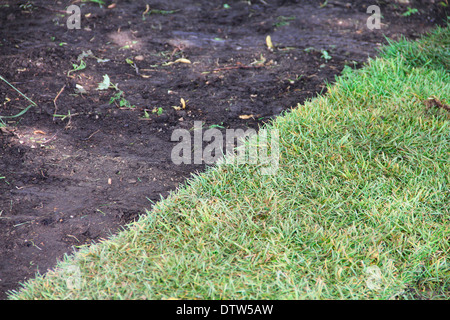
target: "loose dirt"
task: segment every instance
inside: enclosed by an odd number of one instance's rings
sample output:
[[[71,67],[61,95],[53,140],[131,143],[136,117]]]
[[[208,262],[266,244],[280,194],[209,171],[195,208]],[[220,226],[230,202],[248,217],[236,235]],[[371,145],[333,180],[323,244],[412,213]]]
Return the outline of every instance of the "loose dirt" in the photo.
[[[166,196],[191,175],[204,169],[204,165],[175,165],[171,159],[171,150],[178,142],[170,140],[175,129],[192,129],[195,121],[203,121],[204,128],[257,128],[279,114],[325,91],[325,82],[332,82],[345,66],[360,67],[387,38],[397,39],[401,34],[412,40],[443,21],[447,14],[437,1],[414,1],[404,4],[391,1],[321,1],[215,1],[207,0],[165,1],[106,1],[103,6],[87,1],[4,1],[0,2],[0,75],[37,104],[18,118],[2,118],[7,127],[0,132],[0,298],[5,300],[7,291],[19,288],[19,283],[55,266],[57,261],[80,246],[106,238],[151,209],[152,203]],[[15,115],[30,104],[6,83],[0,80],[0,116]],[[67,22],[70,14],[62,14],[71,2],[81,8],[81,29],[68,29]],[[380,30],[367,29],[368,5],[380,5],[382,17]],[[106,74],[118,89],[96,90]],[[266,35],[271,35],[274,49],[270,51],[266,43]]]

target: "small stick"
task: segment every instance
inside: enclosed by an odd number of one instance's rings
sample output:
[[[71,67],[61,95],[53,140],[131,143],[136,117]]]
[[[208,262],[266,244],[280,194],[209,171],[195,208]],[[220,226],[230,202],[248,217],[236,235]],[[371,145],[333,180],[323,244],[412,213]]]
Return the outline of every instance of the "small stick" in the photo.
[[[86,138],[82,138],[81,140],[85,141],[89,140],[93,136],[101,130],[99,129],[97,130],[90,135]]]
[[[54,135],[48,140],[41,143],[41,145],[46,144],[50,142],[56,138],[57,134],[56,132],[55,135]]]
[[[59,92],[53,101],[55,108],[53,119],[54,120],[55,120],[55,116],[58,109],[56,102],[56,101],[59,97],[61,93],[62,93],[65,88],[66,85],[64,85]]]
[[[262,67],[263,66],[250,66],[244,65],[240,63],[239,63],[235,66],[230,66],[219,68],[214,69],[213,72],[220,71],[228,70],[239,69],[254,69]]]

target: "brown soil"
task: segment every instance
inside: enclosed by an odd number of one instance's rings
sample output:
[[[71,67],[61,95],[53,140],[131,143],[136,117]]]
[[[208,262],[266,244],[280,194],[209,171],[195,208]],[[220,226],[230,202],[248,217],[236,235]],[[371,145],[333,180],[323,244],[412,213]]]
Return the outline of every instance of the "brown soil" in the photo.
[[[413,39],[443,21],[447,13],[433,1],[412,1],[409,5],[395,4],[391,1],[330,1],[321,8],[322,1],[239,1],[235,0],[137,1],[117,0],[114,7],[100,6],[94,3],[79,3],[82,15],[81,29],[68,30],[65,17],[60,13],[69,5],[69,1],[4,1],[0,2],[0,75],[38,104],[20,117],[2,120],[9,126],[0,132],[0,298],[5,300],[7,290],[18,289],[19,283],[54,266],[57,261],[80,246],[107,237],[151,208],[153,202],[166,196],[194,172],[204,170],[204,165],[173,165],[170,156],[172,147],[178,142],[171,142],[171,133],[178,128],[192,129],[194,120],[204,121],[204,127],[235,128],[256,128],[282,112],[325,90],[324,82],[332,82],[346,65],[359,67],[386,41],[383,35],[395,39],[402,35]],[[29,103],[4,82],[0,80],[0,116],[15,115]],[[115,89],[100,91],[95,89],[105,74],[123,91],[126,99],[135,108],[120,107],[119,101],[109,104]],[[383,16],[381,30],[368,30],[366,7],[378,3]],[[86,69],[69,73],[79,54],[92,50],[92,56],[85,57]],[[270,34],[276,49],[268,50],[265,39]],[[180,58],[188,59],[191,63],[163,64]],[[418,8],[419,12],[405,17],[407,7]],[[182,97],[187,103],[185,109],[176,110]],[[87,93],[77,94],[76,84],[83,86]],[[322,50],[326,50],[331,59],[327,60]],[[126,62],[129,58],[137,68]]]

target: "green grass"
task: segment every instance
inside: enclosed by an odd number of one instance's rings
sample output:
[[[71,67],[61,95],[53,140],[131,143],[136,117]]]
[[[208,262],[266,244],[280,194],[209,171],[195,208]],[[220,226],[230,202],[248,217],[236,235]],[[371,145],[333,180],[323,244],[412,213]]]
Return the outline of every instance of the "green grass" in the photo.
[[[407,62],[409,66],[416,67],[426,67],[436,69],[443,69],[448,71],[450,68],[450,38],[448,35],[448,29],[438,29],[437,31],[430,34],[428,36],[413,44],[405,39],[395,42],[388,39],[389,45],[382,49],[383,55],[387,58],[395,58],[399,53]]]
[[[260,175],[257,165],[220,164],[195,177],[122,232],[98,244],[83,247],[74,255],[66,257],[56,269],[25,283],[23,289],[10,295],[11,299],[351,299],[414,299],[421,298],[450,299],[450,223],[450,111],[425,104],[430,97],[446,105],[450,104],[449,42],[450,32],[446,27],[416,42],[391,43],[381,58],[370,60],[365,68],[345,73],[329,88],[328,93],[304,104],[276,119],[267,129],[278,128],[280,136],[280,163],[276,175]]]
[[[34,106],[35,106],[36,108],[37,104],[25,95],[23,93],[1,76],[0,75],[0,79],[8,85],[24,98],[31,103],[31,104],[18,113],[14,115],[8,116],[4,116],[0,115],[0,127],[6,127],[6,125],[3,119],[8,119],[17,118],[21,116],[27,112],[30,108]]]

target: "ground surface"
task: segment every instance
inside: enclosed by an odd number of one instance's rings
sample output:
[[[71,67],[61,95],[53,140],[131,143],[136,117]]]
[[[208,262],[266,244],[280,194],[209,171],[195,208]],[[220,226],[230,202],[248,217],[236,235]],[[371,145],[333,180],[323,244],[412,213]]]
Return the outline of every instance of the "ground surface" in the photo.
[[[34,276],[36,271],[44,272],[77,246],[107,237],[151,208],[151,202],[166,196],[192,173],[204,169],[202,165],[173,165],[170,151],[178,143],[170,141],[174,129],[192,129],[194,121],[204,121],[204,128],[256,128],[273,117],[322,91],[326,81],[331,82],[346,65],[357,67],[376,53],[376,47],[385,42],[384,35],[394,39],[401,35],[414,39],[441,21],[446,14],[437,4],[426,1],[401,5],[379,3],[383,17],[381,30],[368,30],[366,8],[377,1],[329,1],[323,8],[320,1],[148,1],[117,1],[109,8],[90,3],[81,5],[81,29],[67,30],[66,17],[59,13],[71,3],[63,1],[0,1],[0,75],[38,104],[19,118],[3,119],[9,126],[0,132],[0,299],[4,299],[8,290],[19,288],[19,282]],[[18,114],[29,103],[4,82],[0,80],[0,112],[1,116]],[[120,106],[120,98],[110,105],[110,100],[118,90],[95,90],[105,74],[124,92],[124,98],[134,107]],[[84,51],[84,70],[69,72]],[[265,40],[268,34],[276,49],[269,51]],[[418,13],[402,16],[408,7],[419,9]],[[191,63],[164,64],[187,58]],[[179,109],[181,97],[187,102],[185,109]],[[77,91],[77,84],[87,91],[82,94]]]

